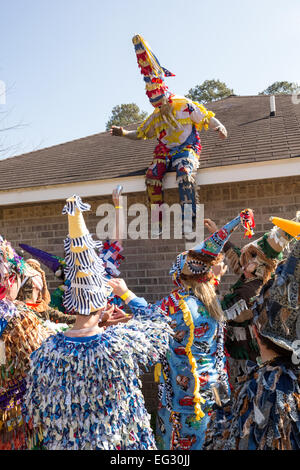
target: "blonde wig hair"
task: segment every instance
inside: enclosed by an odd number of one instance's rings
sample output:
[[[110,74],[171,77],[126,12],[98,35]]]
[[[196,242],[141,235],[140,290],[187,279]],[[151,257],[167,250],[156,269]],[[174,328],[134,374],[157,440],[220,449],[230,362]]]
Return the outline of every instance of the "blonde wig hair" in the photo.
[[[211,317],[218,321],[224,321],[225,319],[222,309],[217,297],[214,286],[211,282],[200,282],[194,278],[194,276],[190,279],[185,275],[183,280],[181,275],[180,278],[181,283],[185,289],[192,289],[194,294],[203,304]]]

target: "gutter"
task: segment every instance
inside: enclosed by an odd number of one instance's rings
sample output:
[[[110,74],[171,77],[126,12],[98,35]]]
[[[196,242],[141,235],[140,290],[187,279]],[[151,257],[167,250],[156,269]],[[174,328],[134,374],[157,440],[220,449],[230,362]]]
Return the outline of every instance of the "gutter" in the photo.
[[[145,179],[143,175],[103,180],[85,181],[74,183],[16,189],[12,190],[0,191],[0,206],[4,206],[46,202],[63,200],[75,193],[83,197],[111,196],[112,190],[120,183],[123,187],[123,194],[141,192],[145,192]],[[213,185],[246,181],[295,176],[300,174],[300,157],[281,159],[268,161],[206,168],[198,170],[196,179],[198,186],[207,185]],[[177,187],[175,171],[166,175],[164,179],[164,189],[171,189]]]

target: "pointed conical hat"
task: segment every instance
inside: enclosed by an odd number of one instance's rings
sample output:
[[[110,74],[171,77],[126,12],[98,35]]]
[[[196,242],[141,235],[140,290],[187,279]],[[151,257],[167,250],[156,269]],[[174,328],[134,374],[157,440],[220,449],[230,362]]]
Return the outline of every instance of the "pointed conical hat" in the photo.
[[[207,274],[213,263],[217,262],[218,256],[221,252],[225,244],[228,240],[235,229],[236,229],[240,223],[245,229],[245,236],[251,237],[253,234],[253,229],[255,226],[253,212],[251,209],[244,209],[240,214],[211,235],[205,240],[187,252],[184,252],[177,256],[176,260],[169,273],[171,274],[176,285],[180,284],[179,277],[183,270],[184,269],[194,274],[199,276],[199,280],[202,276],[204,280],[209,280]],[[189,259],[188,258],[196,258],[195,262]]]
[[[74,195],[66,201],[66,205],[64,206],[63,213],[68,215],[69,230],[69,234],[65,241],[64,245],[66,254],[65,259],[66,265],[65,274],[67,289],[64,296],[64,305],[68,311],[74,311],[79,314],[84,315],[88,315],[106,306],[108,291],[103,262],[95,250],[102,248],[102,243],[98,241],[93,240],[86,226],[82,212],[90,209],[90,205],[82,202],[79,196]]]
[[[222,250],[225,244],[229,239],[234,230],[241,224],[244,227],[246,234],[249,238],[252,237],[253,233],[252,229],[255,227],[253,212],[251,209],[245,209],[236,217],[227,223],[220,229],[215,232],[202,242],[191,250],[190,251],[194,253],[199,253],[213,257],[216,257]]]
[[[290,235],[298,240],[300,239],[300,223],[295,221],[285,219],[277,217],[270,217],[270,221],[275,225]]]
[[[160,107],[163,103],[165,98],[171,94],[167,90],[168,87],[164,84],[164,77],[175,76],[165,68],[161,66],[157,58],[151,49],[149,45],[141,35],[137,34],[132,39],[136,53],[138,65],[144,78],[146,86],[146,93],[150,102],[155,108]]]

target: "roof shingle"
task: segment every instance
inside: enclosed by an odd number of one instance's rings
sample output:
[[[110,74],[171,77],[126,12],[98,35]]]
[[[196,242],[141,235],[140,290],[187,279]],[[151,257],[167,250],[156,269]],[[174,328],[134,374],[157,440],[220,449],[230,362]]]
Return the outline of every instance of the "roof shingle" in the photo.
[[[144,174],[152,159],[152,155],[156,140],[146,141],[135,141],[111,136],[108,131],[0,161],[1,190],[35,187],[114,178]],[[233,96],[208,104],[207,108],[215,112],[216,116],[228,129],[228,138],[224,141],[220,140],[214,131],[202,131],[201,136],[202,149],[199,169],[211,167],[271,160],[300,157],[300,105],[293,104],[290,95],[276,95],[276,117],[270,117],[269,96]],[[127,126],[131,130],[137,126]]]

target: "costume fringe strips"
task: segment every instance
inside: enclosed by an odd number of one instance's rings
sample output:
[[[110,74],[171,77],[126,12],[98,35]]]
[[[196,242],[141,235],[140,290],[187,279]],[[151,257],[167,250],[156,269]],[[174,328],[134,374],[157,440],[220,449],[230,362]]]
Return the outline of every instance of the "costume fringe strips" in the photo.
[[[26,374],[29,368],[29,362],[30,354],[36,350],[53,332],[42,325],[35,313],[22,302],[15,301],[14,303],[6,300],[0,300],[0,318],[2,326],[1,345],[1,357],[0,366],[1,370],[0,381],[0,450],[24,450],[39,447],[42,440],[42,434],[39,426],[33,430],[31,417],[26,421],[24,416],[23,405],[23,401],[26,388]]]
[[[28,415],[33,417],[33,427],[42,425],[44,429],[44,446],[49,450],[64,449],[80,450],[93,449],[118,450],[135,450],[156,449],[155,443],[148,414],[145,407],[139,378],[141,366],[146,367],[158,362],[160,355],[164,355],[168,347],[169,336],[172,332],[168,325],[169,319],[157,308],[142,310],[140,316],[135,320],[109,328],[103,333],[86,342],[78,342],[67,339],[60,333],[44,342],[41,348],[32,355],[32,367],[28,377],[28,385],[26,405]]]
[[[180,295],[179,306],[183,313],[183,317],[186,324],[189,328],[190,332],[189,340],[186,346],[185,350],[191,366],[191,370],[194,377],[195,382],[194,391],[194,398],[193,400],[195,404],[194,408],[196,417],[196,421],[198,421],[205,415],[201,408],[200,403],[205,404],[205,399],[201,397],[199,392],[200,386],[199,376],[197,372],[197,363],[192,354],[191,350],[194,340],[194,325],[192,315],[184,299],[185,296]]]
[[[228,409],[218,417],[217,411],[212,414],[210,424],[206,436],[206,444],[203,450],[245,450],[249,449],[264,450],[291,450],[300,448],[300,372],[299,367],[286,363],[281,357],[268,364],[259,367],[255,367],[249,375],[244,377],[235,393],[235,399],[232,410]]]

